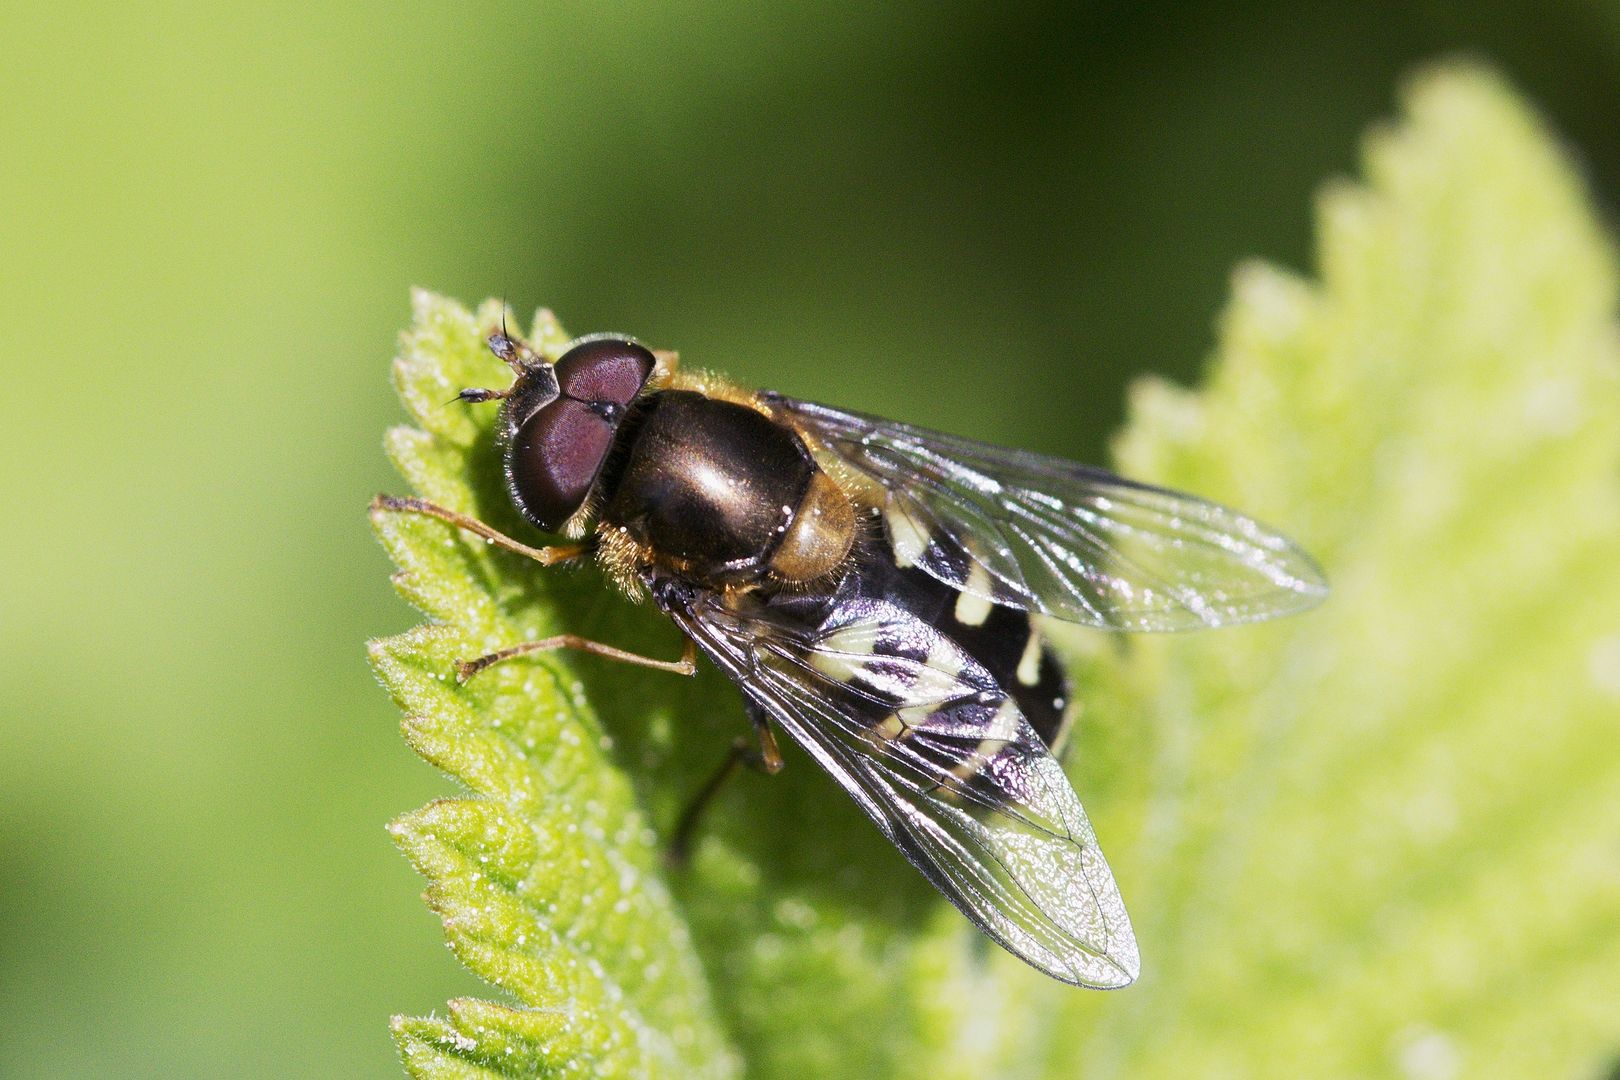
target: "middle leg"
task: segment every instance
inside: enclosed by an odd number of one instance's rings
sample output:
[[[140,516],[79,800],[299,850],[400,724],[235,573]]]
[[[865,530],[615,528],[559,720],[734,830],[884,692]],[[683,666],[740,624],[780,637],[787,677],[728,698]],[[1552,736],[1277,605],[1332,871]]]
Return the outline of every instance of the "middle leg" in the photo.
[[[691,841],[705,811],[725,785],[743,766],[771,776],[780,771],[784,763],[765,714],[750,702],[745,706],[759,742],[757,751],[744,737],[738,737],[733,743],[725,759],[686,807],[678,821],[667,852],[667,860],[672,866],[681,867],[687,861]]]
[[[495,664],[522,655],[565,648],[578,650],[622,662],[686,676],[695,674],[696,645],[691,639],[687,639],[680,659],[675,661],[663,661],[570,634],[563,634],[505,648],[476,658],[457,662],[457,682],[464,683],[478,673]]]

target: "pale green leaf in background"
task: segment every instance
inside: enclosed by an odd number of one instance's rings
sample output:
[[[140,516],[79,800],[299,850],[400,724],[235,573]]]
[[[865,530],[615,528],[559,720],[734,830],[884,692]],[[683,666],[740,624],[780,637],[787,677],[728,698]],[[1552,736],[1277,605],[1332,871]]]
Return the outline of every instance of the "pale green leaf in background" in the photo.
[[[1086,1022],[1087,1076],[1230,1075],[1592,1076],[1620,1051],[1620,387],[1614,258],[1575,175],[1535,118],[1487,73],[1448,68],[1412,83],[1402,124],[1368,137],[1365,183],[1326,189],[1318,212],[1319,282],[1258,265],[1241,269],[1207,384],[1196,394],[1151,381],[1138,387],[1117,455],[1123,471],[1227,500],[1290,527],[1326,565],[1335,594],[1319,612],[1284,624],[1192,639],[1136,641],[1126,670],[1129,709],[1090,727],[1088,748],[1122,727],[1141,732],[1146,758],[1110,764],[1142,782],[1139,833],[1107,836],[1139,921],[1145,977],[1124,1001],[1074,1008]]]
[[[1109,995],[1062,988],[986,944],[799,754],[779,778],[745,777],[720,802],[690,868],[676,875],[661,868],[658,836],[744,724],[735,692],[712,672],[690,681],[571,656],[507,663],[458,688],[451,661],[564,628],[655,655],[677,655],[677,635],[606,587],[596,570],[542,570],[429,520],[378,518],[404,592],[434,623],[372,649],[414,747],[472,790],[399,819],[392,832],[419,869],[457,955],[508,996],[504,1004],[458,1000],[446,1017],[395,1021],[407,1066],[415,1076],[671,1075],[831,1076],[1596,1076],[1620,1054],[1620,377],[1614,257],[1574,172],[1532,114],[1486,73],[1451,67],[1412,83],[1402,123],[1368,139],[1365,184],[1331,186],[1320,202],[1318,281],[1259,265],[1242,268],[1205,386],[1195,392],[1144,382],[1117,448],[1121,472],[1229,502],[1291,533],[1324,563],[1335,593],[1319,611],[1275,624],[1159,639],[1065,634],[1080,681],[1079,738],[1067,762],[1137,921],[1145,971],[1138,985]],[[392,432],[388,450],[414,491],[531,539],[505,500],[489,432],[494,410],[442,405],[464,386],[499,385],[504,372],[481,345],[499,315],[422,294],[396,372],[416,427]],[[534,339],[555,351],[565,336],[543,316]]]

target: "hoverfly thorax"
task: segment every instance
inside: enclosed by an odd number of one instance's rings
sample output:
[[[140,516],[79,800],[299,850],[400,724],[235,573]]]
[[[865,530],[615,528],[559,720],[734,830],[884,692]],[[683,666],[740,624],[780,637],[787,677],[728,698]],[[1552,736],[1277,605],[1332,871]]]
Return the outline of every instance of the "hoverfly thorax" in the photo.
[[[667,390],[650,397],[602,514],[672,565],[698,569],[713,582],[771,581],[799,584],[825,577],[841,566],[855,539],[855,516],[850,502],[821,470],[800,435],[753,407],[687,390]]]
[[[517,362],[518,378],[504,397],[497,431],[509,493],[523,517],[541,529],[559,532],[590,500],[627,416],[655,367],[655,356],[639,343],[619,337],[601,337],[577,341],[554,365],[538,359]],[[505,335],[492,335],[491,348],[504,358]]]

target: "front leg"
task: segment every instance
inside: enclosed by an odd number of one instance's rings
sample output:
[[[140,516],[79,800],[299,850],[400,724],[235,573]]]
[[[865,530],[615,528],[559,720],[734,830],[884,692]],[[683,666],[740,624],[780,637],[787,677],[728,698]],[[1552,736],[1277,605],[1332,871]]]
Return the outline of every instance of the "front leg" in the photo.
[[[386,513],[412,513],[435,518],[483,538],[500,547],[549,566],[575,559],[593,550],[593,542],[535,548],[522,543],[471,517],[419,498],[378,495],[371,501],[370,512],[375,516]]]

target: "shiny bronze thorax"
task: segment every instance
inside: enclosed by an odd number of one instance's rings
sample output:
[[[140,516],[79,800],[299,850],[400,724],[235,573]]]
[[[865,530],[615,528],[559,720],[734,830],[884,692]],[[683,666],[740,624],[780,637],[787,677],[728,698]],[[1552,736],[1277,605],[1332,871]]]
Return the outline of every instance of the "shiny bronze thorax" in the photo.
[[[719,583],[762,581],[805,582],[825,576],[837,568],[854,542],[854,513],[848,502],[823,473],[798,434],[752,407],[686,390],[666,390],[647,395],[620,430],[622,462],[603,477],[602,524],[622,528],[658,562]]]

